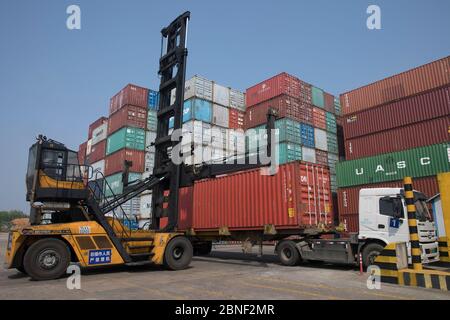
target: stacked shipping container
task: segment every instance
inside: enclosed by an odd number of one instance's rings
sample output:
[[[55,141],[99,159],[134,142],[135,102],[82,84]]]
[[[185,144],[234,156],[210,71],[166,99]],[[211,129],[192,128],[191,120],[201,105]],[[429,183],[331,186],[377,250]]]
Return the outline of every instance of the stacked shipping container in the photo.
[[[183,114],[182,139],[183,153],[188,156],[185,160],[185,164],[195,164],[203,162],[220,162],[229,156],[236,153],[240,154],[245,152],[245,140],[243,132],[245,108],[245,97],[243,93],[235,89],[228,88],[208,79],[199,76],[195,76],[185,82],[185,88]],[[197,154],[191,152],[193,147],[202,151]],[[173,127],[172,121],[168,126]]]
[[[247,108],[245,119],[245,127],[248,136],[247,143],[248,151],[252,153],[265,146],[266,142],[261,140],[265,135],[265,124],[267,120],[267,112],[269,108],[276,108],[281,119],[276,121],[276,127],[279,131],[279,164],[297,160],[307,161],[326,165],[330,167],[331,175],[331,189],[336,192],[335,162],[338,157],[337,118],[341,112],[339,104],[334,96],[293,76],[286,73],[281,73],[246,90]]]
[[[415,189],[420,190],[430,197],[439,192],[435,175],[440,172],[450,171],[450,147],[448,143],[450,137],[450,56],[346,93],[340,96],[343,113],[343,125],[345,152],[348,161],[338,164],[338,196],[340,220],[346,222],[349,231],[357,231],[358,219],[358,196],[360,188],[393,187],[402,187],[401,179],[406,175],[412,176]]]

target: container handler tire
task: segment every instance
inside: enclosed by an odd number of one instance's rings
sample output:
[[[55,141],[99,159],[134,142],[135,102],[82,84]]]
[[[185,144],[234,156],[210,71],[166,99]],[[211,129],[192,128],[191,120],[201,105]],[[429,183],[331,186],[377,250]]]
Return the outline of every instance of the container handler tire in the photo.
[[[375,258],[381,253],[384,248],[383,246],[377,243],[370,243],[364,247],[362,253],[363,262],[363,266],[366,268],[374,264]]]
[[[164,258],[164,264],[168,269],[173,270],[181,270],[187,268],[191,262],[193,255],[193,248],[191,242],[186,238],[182,236],[178,236],[170,240],[168,244],[165,249]]]
[[[57,239],[48,238],[39,240],[31,245],[26,252],[24,258],[23,265],[26,272],[33,280],[50,280],[59,278],[66,273],[67,268],[70,264],[71,258],[70,250],[64,242]]]
[[[295,242],[290,240],[284,240],[279,243],[277,247],[277,253],[282,264],[286,266],[294,266],[298,264],[299,264],[301,258]]]

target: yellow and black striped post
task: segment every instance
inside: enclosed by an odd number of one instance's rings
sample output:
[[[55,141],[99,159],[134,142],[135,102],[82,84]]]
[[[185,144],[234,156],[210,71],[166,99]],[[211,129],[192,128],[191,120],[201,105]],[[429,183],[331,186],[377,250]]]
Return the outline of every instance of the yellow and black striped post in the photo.
[[[410,237],[412,264],[414,270],[422,270],[423,268],[421,260],[421,252],[419,239],[418,234],[416,215],[416,209],[414,201],[414,197],[411,177],[405,177],[404,182],[405,200],[407,207],[408,218],[408,222]]]

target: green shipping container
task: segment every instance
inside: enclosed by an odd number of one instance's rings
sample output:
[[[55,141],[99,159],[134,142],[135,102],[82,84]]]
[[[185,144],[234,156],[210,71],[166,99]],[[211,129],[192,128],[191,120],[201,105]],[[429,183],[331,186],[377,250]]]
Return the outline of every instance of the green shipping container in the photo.
[[[410,176],[414,178],[438,175],[436,174],[450,171],[450,143],[439,144],[423,147],[366,158],[349,161],[339,162],[336,169],[337,175],[338,187],[347,187],[382,182],[401,180],[406,176]]]
[[[145,150],[145,141],[146,137],[144,129],[130,127],[126,127],[117,131],[107,138],[107,144],[106,155],[111,154],[119,150],[124,148],[140,150]]]
[[[148,110],[147,125],[147,130],[154,131],[158,130],[157,129],[157,111],[153,110]]]
[[[324,108],[324,97],[323,90],[320,89],[313,86],[312,87],[312,104],[318,107],[323,108]]]
[[[302,149],[301,145],[297,144],[289,143],[280,143],[278,147],[279,156],[278,158],[279,164],[283,164],[294,161],[303,159],[302,158]]]
[[[338,154],[338,147],[337,136],[335,133],[327,132],[327,148],[329,153]]]
[[[335,115],[329,112],[326,112],[326,121],[327,131],[332,133],[336,134],[337,132],[336,118]]]
[[[105,186],[105,196],[107,197],[111,197],[114,195],[118,195],[122,194],[123,190],[122,175],[122,173],[119,173],[112,175],[105,178],[106,181]],[[142,174],[138,173],[134,173],[130,172],[128,181],[131,182],[135,180],[141,179],[142,175]]]
[[[341,116],[341,108],[340,101],[338,97],[335,97],[334,100],[335,114],[339,116],[340,114]]]

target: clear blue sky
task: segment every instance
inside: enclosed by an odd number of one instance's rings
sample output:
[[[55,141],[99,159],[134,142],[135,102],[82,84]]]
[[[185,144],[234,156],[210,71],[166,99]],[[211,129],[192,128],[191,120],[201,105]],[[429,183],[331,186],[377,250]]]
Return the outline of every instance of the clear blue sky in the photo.
[[[86,138],[88,124],[100,116],[107,115],[109,98],[129,82],[156,89],[158,84],[157,72],[160,49],[160,29],[185,10],[192,11],[189,38],[188,75],[201,74],[220,83],[242,90],[278,72],[287,71],[334,94],[340,93],[407,69],[450,55],[450,1],[444,0],[385,0],[306,1],[302,0],[256,1],[228,1],[194,0],[187,1],[79,0],[42,0],[38,1],[0,0],[0,103],[1,107],[0,128],[1,140],[0,191],[0,209],[27,209],[24,180],[28,148],[40,132],[75,149]],[[366,28],[366,9],[371,3],[381,6],[382,30],[371,31]],[[81,6],[81,30],[67,30],[66,25],[66,9],[71,3]]]

